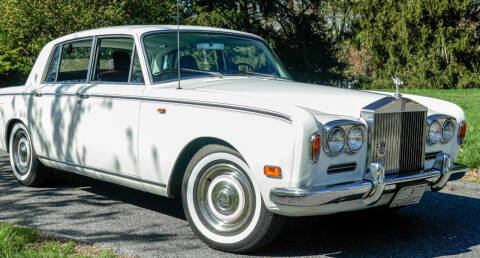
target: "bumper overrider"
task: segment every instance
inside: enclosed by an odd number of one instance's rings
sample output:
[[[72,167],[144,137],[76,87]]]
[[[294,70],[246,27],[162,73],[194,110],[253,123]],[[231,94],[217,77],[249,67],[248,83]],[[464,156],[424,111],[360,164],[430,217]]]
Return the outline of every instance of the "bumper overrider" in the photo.
[[[405,176],[399,176],[385,177],[385,172],[382,163],[371,163],[367,172],[363,180],[341,184],[326,186],[319,188],[310,189],[292,188],[275,188],[271,190],[270,197],[273,202],[280,205],[303,207],[308,207],[325,205],[345,202],[355,200],[362,200],[364,204],[368,206],[373,205],[378,202],[384,193],[391,191],[396,189],[398,184],[428,184],[432,191],[438,191],[442,189],[449,180],[455,180],[463,177],[468,169],[468,167],[460,164],[451,164],[451,162],[449,154],[442,153],[437,155],[432,169],[418,173]]]

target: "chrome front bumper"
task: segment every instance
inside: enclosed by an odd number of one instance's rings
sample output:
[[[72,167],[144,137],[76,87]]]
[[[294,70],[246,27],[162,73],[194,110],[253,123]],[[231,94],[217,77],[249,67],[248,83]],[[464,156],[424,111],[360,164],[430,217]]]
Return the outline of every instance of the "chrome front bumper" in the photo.
[[[287,188],[275,188],[271,190],[270,197],[273,202],[280,205],[303,207],[308,207],[332,204],[361,199],[366,206],[373,205],[378,202],[384,193],[394,191],[399,183],[413,183],[418,182],[418,184],[428,183],[432,191],[438,191],[442,189],[450,179],[455,180],[461,178],[467,171],[469,167],[459,164],[451,165],[449,154],[437,154],[433,168],[430,170],[419,173],[406,176],[390,177],[385,177],[384,169],[381,163],[372,163],[363,180],[341,184],[331,185],[313,189]]]

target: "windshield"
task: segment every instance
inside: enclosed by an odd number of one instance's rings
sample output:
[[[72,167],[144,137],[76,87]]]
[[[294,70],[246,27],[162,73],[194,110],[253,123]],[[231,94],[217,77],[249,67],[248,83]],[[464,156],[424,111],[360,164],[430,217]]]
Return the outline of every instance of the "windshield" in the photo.
[[[260,76],[290,79],[290,77],[283,66],[267,46],[262,41],[238,36],[202,33],[180,33],[180,59],[181,79],[203,76],[235,75],[248,76]],[[170,33],[159,33],[148,35],[144,37],[144,44],[153,81],[155,83],[177,79],[178,74],[177,41],[177,32]]]

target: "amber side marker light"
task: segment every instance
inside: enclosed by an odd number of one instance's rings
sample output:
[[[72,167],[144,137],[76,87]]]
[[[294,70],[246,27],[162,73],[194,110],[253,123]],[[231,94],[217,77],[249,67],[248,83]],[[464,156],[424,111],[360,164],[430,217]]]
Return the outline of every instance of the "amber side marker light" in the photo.
[[[157,112],[161,114],[165,114],[166,113],[166,109],[162,108],[158,108],[157,111]]]
[[[318,161],[321,149],[321,136],[319,135],[313,135],[311,141],[311,158],[312,162],[317,163],[317,161]]]
[[[264,166],[264,175],[266,175],[268,177],[277,178],[281,178],[281,169],[280,167],[272,166]]]
[[[463,123],[460,128],[459,130],[458,137],[458,142],[459,144],[463,144],[464,140],[464,139],[466,135],[467,124],[465,123]]]

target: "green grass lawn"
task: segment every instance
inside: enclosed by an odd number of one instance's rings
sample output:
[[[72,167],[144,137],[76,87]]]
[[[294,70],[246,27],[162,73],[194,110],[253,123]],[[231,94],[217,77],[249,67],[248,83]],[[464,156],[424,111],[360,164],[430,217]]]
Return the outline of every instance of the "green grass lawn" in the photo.
[[[471,168],[478,169],[480,168],[480,89],[468,89],[448,90],[426,89],[402,89],[401,93],[419,95],[436,98],[452,102],[460,106],[464,111],[466,115],[467,129],[467,133],[465,141],[460,150],[460,152],[455,161],[467,165]]]
[[[31,229],[0,222],[0,257],[72,257],[99,257],[103,258],[120,257],[111,250],[99,250],[94,247],[79,244],[72,241],[66,241],[60,240]]]

